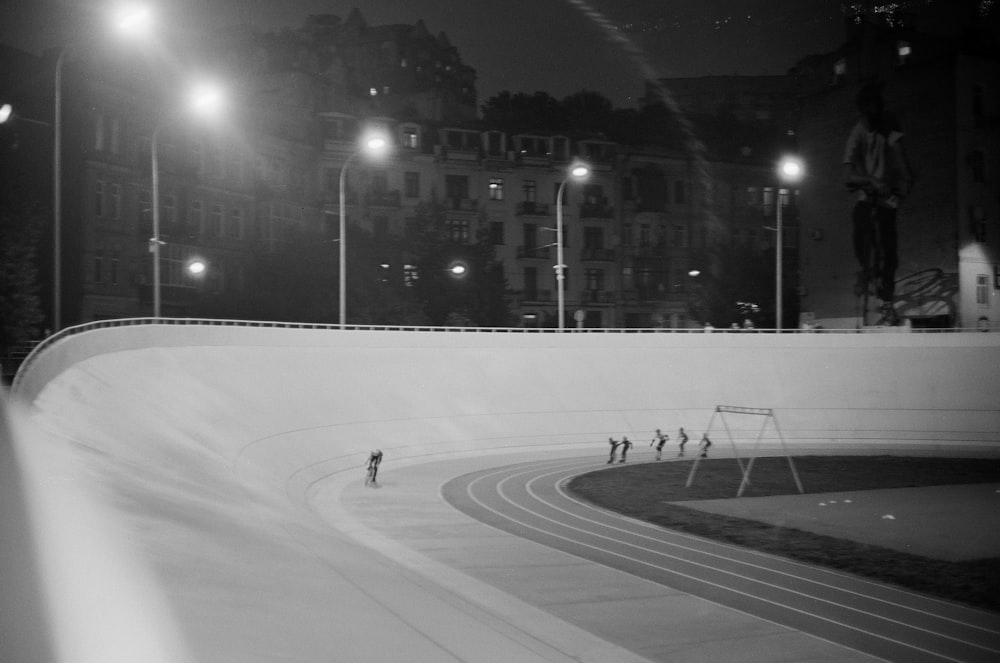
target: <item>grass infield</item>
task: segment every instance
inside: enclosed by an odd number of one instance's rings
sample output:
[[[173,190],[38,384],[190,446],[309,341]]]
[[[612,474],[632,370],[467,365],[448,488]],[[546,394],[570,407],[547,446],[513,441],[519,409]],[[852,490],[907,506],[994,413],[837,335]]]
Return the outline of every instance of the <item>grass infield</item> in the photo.
[[[591,472],[572,479],[567,487],[572,493],[601,507],[668,528],[814,564],[901,586],[926,594],[1000,612],[1000,558],[950,562],[755,521],[708,513],[676,504],[687,500],[734,498],[742,476],[733,458],[701,460],[693,487],[684,488],[691,466],[689,462],[644,463]],[[807,493],[818,493],[995,482],[1000,481],[1000,459],[874,456],[801,456],[793,459]],[[768,457],[755,460],[752,485],[744,492],[747,497],[798,494],[785,457]]]

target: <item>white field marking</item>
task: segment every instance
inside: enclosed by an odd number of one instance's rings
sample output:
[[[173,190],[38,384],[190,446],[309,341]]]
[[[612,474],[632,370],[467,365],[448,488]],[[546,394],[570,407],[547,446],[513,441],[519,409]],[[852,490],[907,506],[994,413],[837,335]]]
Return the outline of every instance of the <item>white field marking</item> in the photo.
[[[466,492],[469,498],[483,509],[511,522],[552,537],[564,540],[582,547],[590,548],[646,566],[678,576],[690,579],[702,584],[713,586],[724,591],[744,596],[763,603],[769,603],[781,608],[852,630],[912,649],[917,649],[934,656],[956,663],[964,663],[959,659],[955,659],[919,648],[909,644],[838,622],[834,620],[744,592],[669,569],[664,569],[644,561],[634,559],[620,553],[603,549],[560,535],[543,530],[501,513],[483,503],[472,494],[472,486],[487,477],[502,473],[503,470],[478,477],[467,485]],[[723,607],[775,625],[785,629],[797,630],[774,620],[761,617],[745,610],[728,606]],[[634,574],[627,571],[604,565],[603,566],[650,583],[661,585],[655,581]],[[807,635],[850,649],[860,651],[855,647],[810,633]],[[592,563],[600,563],[576,553],[560,551],[564,554]],[[505,495],[498,488],[498,494],[510,504]],[[500,531],[510,533],[498,527],[491,526]],[[524,511],[531,512],[514,504],[514,506]],[[702,598],[712,604],[717,602]]]
[[[934,602],[953,609],[957,608],[963,611],[986,615],[983,611],[953,603],[931,596],[913,593],[901,588],[882,585],[867,580],[862,577],[845,574],[820,566],[811,565],[747,548],[743,548],[659,526],[639,519],[628,517],[575,498],[564,489],[564,485],[578,474],[560,478],[555,485],[556,491],[566,500],[582,508],[656,532],[669,531],[670,535],[694,541],[707,542],[710,546],[772,560],[785,565],[807,569],[821,574],[849,580],[857,584],[869,586],[882,592],[912,597],[925,602]],[[628,530],[619,530],[639,537],[731,561],[757,568],[762,568],[773,573],[788,576],[854,595],[901,608],[909,611],[926,615],[942,621],[949,621],[962,626],[992,634],[999,633],[996,629],[973,624],[949,617],[943,617],[935,612],[916,608],[854,590],[850,590],[768,567],[760,567],[754,564],[697,548],[690,548],[674,542]],[[534,498],[552,508],[566,513],[586,522],[591,522],[612,529],[618,528],[568,512],[540,498],[529,489]]]
[[[951,661],[960,661],[934,651],[926,649],[810,612],[772,600],[683,573],[623,554],[546,531],[513,518],[487,506],[472,495],[471,489],[473,485],[488,477],[502,474],[503,470],[476,478],[467,486],[467,493],[470,498],[486,510],[529,529],[573,543],[580,546],[613,555],[635,563],[721,589],[729,593],[737,594],[824,621],[883,640],[914,649]],[[514,474],[503,479],[496,485],[497,493],[506,503],[522,511],[569,529],[657,555],[681,561],[743,579],[748,581],[812,599],[817,597],[747,577],[728,571],[721,571],[708,565],[627,543],[565,524],[534,512],[513,502],[504,491],[503,484],[520,475]],[[846,606],[824,599],[818,599],[824,602],[889,622],[893,622],[910,629],[922,631],[951,640],[955,638]],[[992,652],[993,650],[974,643],[956,640],[965,644]]]

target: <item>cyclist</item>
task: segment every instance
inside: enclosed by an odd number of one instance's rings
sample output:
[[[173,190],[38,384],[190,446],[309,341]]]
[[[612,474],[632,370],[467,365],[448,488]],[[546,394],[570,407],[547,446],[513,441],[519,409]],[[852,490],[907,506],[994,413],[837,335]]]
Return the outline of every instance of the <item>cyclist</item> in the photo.
[[[383,457],[383,452],[378,449],[373,449],[370,454],[367,461],[368,473],[368,478],[367,482],[375,483],[379,465],[382,461]]]

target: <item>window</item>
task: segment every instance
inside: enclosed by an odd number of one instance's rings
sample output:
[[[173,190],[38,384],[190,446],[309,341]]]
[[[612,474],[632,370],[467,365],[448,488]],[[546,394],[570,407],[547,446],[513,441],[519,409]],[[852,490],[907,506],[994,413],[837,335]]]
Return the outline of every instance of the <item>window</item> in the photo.
[[[97,217],[103,217],[105,210],[104,198],[105,188],[105,183],[102,179],[95,182],[94,195],[94,212]]]
[[[597,291],[604,290],[604,270],[598,269],[587,269],[585,272],[585,289],[589,291]]]
[[[523,184],[524,202],[528,202],[531,203],[536,202],[536,182],[533,180],[525,180]]]
[[[834,85],[842,83],[846,77],[847,71],[847,67],[846,60],[842,58],[838,60],[834,63],[832,81]]]
[[[674,246],[678,248],[684,248],[687,246],[686,231],[685,227],[681,225],[674,225]]]
[[[371,172],[372,190],[377,193],[385,193],[388,189],[388,173],[383,169],[378,169]]]
[[[176,199],[173,194],[167,194],[162,196],[162,207],[161,211],[163,223],[168,224],[176,223],[176,208],[175,203]]]
[[[242,162],[240,154],[237,150],[233,149],[228,153],[229,160],[228,173],[233,182],[237,184],[242,184]]]
[[[105,144],[105,127],[104,116],[98,112],[95,117],[95,126],[94,124],[95,134],[94,149],[97,151],[103,151]]]
[[[95,250],[93,268],[94,268],[93,275],[93,281],[96,283],[102,283],[103,279],[103,268],[104,250],[100,248]]]
[[[676,180],[674,187],[674,204],[684,204],[686,201],[686,183],[682,180]]]
[[[200,139],[197,137],[192,137],[189,142],[189,155],[191,166],[197,174],[201,175],[203,164],[202,145]]]
[[[537,277],[537,269],[533,267],[526,267],[523,272],[524,282],[524,298],[530,300],[534,300],[538,298]]]
[[[447,224],[448,236],[450,241],[461,244],[466,244],[469,240],[469,221],[466,219],[448,219]]]
[[[377,216],[373,218],[373,237],[376,242],[381,243],[385,242],[389,236],[389,222],[387,217],[383,216]]]
[[[983,183],[986,181],[985,165],[986,160],[984,150],[978,149],[972,152],[970,160],[970,164],[972,172],[972,178],[974,182]]]
[[[989,302],[989,278],[987,274],[980,274],[976,276],[976,304],[983,307],[988,306]]]
[[[985,100],[986,92],[985,87],[981,84],[974,84],[972,88],[972,111],[976,126],[982,126],[985,116]]]
[[[110,281],[112,285],[118,285],[120,249],[116,246],[112,251],[110,265]]]
[[[494,245],[503,245],[505,242],[504,223],[501,221],[491,221],[489,229],[489,236],[490,242]]]
[[[222,227],[223,211],[222,205],[217,204],[213,204],[210,209],[207,232],[206,235],[210,237],[220,237]]]
[[[199,200],[195,200],[191,202],[190,224],[196,228],[199,235],[204,235],[205,231],[204,222],[203,203]]]
[[[604,238],[603,229],[598,227],[584,227],[584,250],[599,250],[604,248]]]
[[[111,153],[116,154],[120,154],[121,144],[121,122],[119,118],[115,117],[108,118],[108,135],[109,143],[108,148]]]
[[[504,182],[502,178],[490,178],[489,183],[489,199],[500,201],[504,199]]]
[[[504,156],[503,141],[503,133],[496,131],[491,131],[487,133],[487,154],[491,156]]]
[[[469,190],[468,183],[468,177],[461,175],[446,175],[446,197],[453,200],[467,199]]]
[[[151,192],[147,189],[140,189],[138,196],[138,208],[137,213],[140,223],[146,224],[151,223],[152,213]]]
[[[592,205],[602,204],[603,200],[603,188],[601,185],[593,184],[586,184],[583,191],[585,204]]]
[[[121,188],[119,184],[115,183],[111,183],[109,186],[110,206],[110,217],[116,220],[121,219]]]
[[[897,42],[897,64],[901,66],[906,64],[912,53],[912,49],[911,44],[907,41],[901,40]]]
[[[404,172],[404,192],[406,197],[411,198],[419,198],[420,194],[420,176],[418,172]]]
[[[230,208],[228,216],[226,230],[226,235],[231,238],[236,239],[242,239],[243,234],[242,211],[237,208]]]
[[[639,248],[648,248],[651,244],[651,229],[649,224],[640,224],[639,231]]]
[[[419,139],[417,129],[410,127],[402,129],[402,143],[404,148],[411,149],[417,149],[419,146]]]

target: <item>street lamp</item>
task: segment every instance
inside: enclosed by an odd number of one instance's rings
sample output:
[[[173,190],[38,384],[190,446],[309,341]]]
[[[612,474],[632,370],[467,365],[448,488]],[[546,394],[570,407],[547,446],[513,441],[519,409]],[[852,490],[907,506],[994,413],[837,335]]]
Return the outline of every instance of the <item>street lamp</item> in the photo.
[[[342,329],[346,324],[346,246],[347,242],[346,225],[346,173],[349,165],[353,159],[363,153],[376,154],[382,153],[388,147],[388,140],[384,135],[372,133],[368,135],[362,142],[362,146],[347,158],[342,166],[339,178],[339,323]]]
[[[564,309],[565,289],[565,267],[563,253],[563,220],[562,203],[565,186],[570,179],[582,180],[589,175],[590,167],[581,162],[574,162],[568,170],[568,176],[563,179],[557,191],[556,200],[557,222],[556,235],[557,258],[555,267],[557,284],[558,332],[563,333],[565,325],[565,313]]]
[[[52,158],[53,178],[53,312],[52,323],[54,332],[61,330],[61,253],[61,217],[62,125],[62,81],[65,58],[70,47],[66,46],[59,49],[54,68],[53,154]],[[136,3],[119,9],[118,14],[112,22],[116,24],[119,31],[133,35],[147,32],[152,22],[152,15],[148,8]]]
[[[803,164],[797,157],[785,156],[780,159],[777,167],[779,182],[776,201],[776,282],[775,286],[776,290],[775,325],[776,332],[780,332],[782,328],[782,267],[783,233],[782,216],[783,212],[782,195],[787,191],[781,188],[781,183],[789,183],[798,181],[803,176],[804,170]]]
[[[160,132],[173,117],[168,115],[160,120],[154,130],[151,137],[152,214],[153,220],[152,236],[149,241],[149,250],[153,255],[153,318],[161,318],[161,246],[165,243],[161,240],[160,223],[158,148]],[[194,88],[189,99],[189,111],[202,116],[218,114],[222,103],[222,94],[217,87],[203,83]]]

